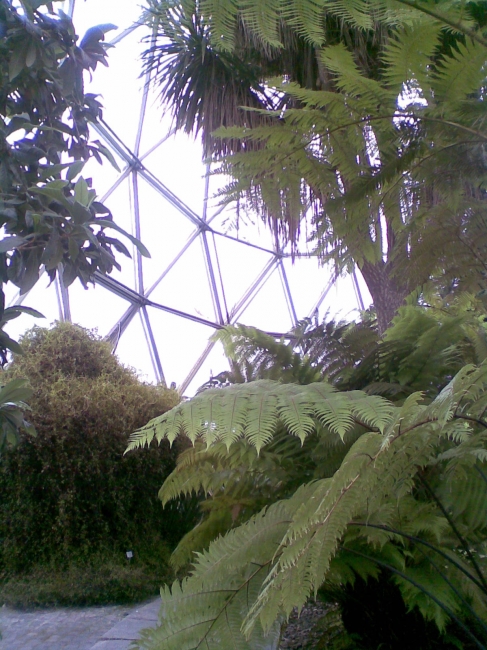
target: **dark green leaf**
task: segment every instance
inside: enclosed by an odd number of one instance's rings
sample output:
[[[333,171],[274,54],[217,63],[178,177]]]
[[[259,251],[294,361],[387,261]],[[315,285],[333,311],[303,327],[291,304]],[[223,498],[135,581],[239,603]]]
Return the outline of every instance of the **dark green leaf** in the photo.
[[[9,66],[9,80],[12,81],[20,74],[24,67],[25,63],[25,51],[23,43],[17,43],[16,48],[13,52],[10,59]]]
[[[135,237],[128,233],[118,225],[111,221],[100,219],[97,220],[90,223],[104,227],[102,228],[112,228],[116,230],[122,234],[130,240],[136,247],[142,256],[150,258],[151,257],[149,252],[142,242]]]
[[[120,173],[121,171],[112,153],[108,148],[101,144],[102,143],[98,140],[93,142],[96,144],[99,152],[104,155],[115,169]]]
[[[25,420],[24,421],[22,427],[28,435],[30,435],[33,437],[37,437],[37,432],[33,424]]]
[[[61,163],[59,164],[45,165],[39,166],[39,175],[42,180],[46,180],[55,176],[61,173],[62,171],[70,166],[68,163]]]
[[[3,162],[1,162],[0,165],[0,190],[4,192],[8,191],[10,185],[9,180],[9,176],[8,169],[7,165]]]
[[[107,237],[105,239],[106,243],[107,243],[113,246],[117,252],[119,252],[123,254],[129,258],[131,258],[131,255],[129,251],[123,243],[116,239]]]
[[[67,58],[60,67],[58,73],[61,78],[63,89],[66,95],[72,94],[76,86],[79,81],[80,74],[77,68],[76,64],[71,58]]]
[[[20,283],[21,294],[26,294],[35,284],[39,278],[40,256],[41,252],[37,249],[32,249],[26,256],[25,264]]]
[[[112,24],[102,24],[88,29],[80,43],[80,48],[87,49],[104,38],[105,33],[113,30],[118,28]]]
[[[52,188],[47,186],[40,188],[31,188],[31,192],[39,194],[45,196],[54,200],[63,205],[66,209],[70,210],[72,204],[68,200],[61,189]]]
[[[90,196],[88,186],[86,180],[81,176],[76,183],[74,189],[75,200],[83,206],[88,207],[90,203]]]
[[[30,210],[27,210],[25,214],[25,222],[27,227],[36,229],[37,224],[39,223],[42,218],[41,215]]]
[[[73,263],[69,263],[63,266],[63,274],[62,281],[63,279],[63,284],[66,288],[70,286],[74,281],[77,277],[78,271],[77,267]]]
[[[17,354],[22,354],[23,352],[18,342],[14,340],[10,337],[2,330],[0,330],[0,345],[8,349]]]
[[[69,164],[68,173],[67,171],[66,177],[68,181],[72,181],[82,170],[85,164],[85,161],[81,160],[77,161],[74,161],[76,162]]]
[[[26,314],[36,318],[46,318],[42,313],[35,309],[27,306],[18,305],[5,309],[2,315],[2,322],[12,320],[16,318],[22,314]]]
[[[48,270],[56,268],[63,258],[64,252],[58,231],[54,229],[41,257],[41,262],[45,265]]]
[[[25,62],[27,67],[29,68],[33,66],[36,60],[36,46],[34,41],[32,41],[29,46],[29,47],[27,51]]]
[[[72,237],[70,237],[68,241],[68,246],[69,254],[70,258],[75,262],[77,258],[79,253],[79,247],[77,241]]]
[[[17,218],[17,213],[15,209],[13,208],[8,208],[0,210],[0,216],[5,218],[9,220],[16,220]]]
[[[73,217],[75,224],[83,224],[92,219],[91,212],[77,201],[70,205],[70,210],[69,208],[70,213]]]

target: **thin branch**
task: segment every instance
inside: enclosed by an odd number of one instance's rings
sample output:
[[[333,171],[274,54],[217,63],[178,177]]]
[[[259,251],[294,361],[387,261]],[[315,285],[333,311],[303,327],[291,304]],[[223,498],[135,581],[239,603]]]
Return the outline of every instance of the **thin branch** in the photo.
[[[422,474],[418,470],[417,475],[421,483],[431,497],[435,502],[445,517],[468,557],[474,568],[476,573],[484,588],[484,591],[487,591],[487,583],[484,576],[465,539],[456,526],[452,518]]]
[[[427,541],[399,530],[383,525],[367,523],[368,522],[351,522],[349,526],[356,526],[373,528],[383,530],[403,537],[417,544],[423,545],[437,553],[452,564],[483,591],[485,592],[484,586],[482,584],[477,578],[468,571],[456,560],[451,557],[445,552]]]
[[[455,413],[453,417],[455,419],[460,419],[473,422],[487,429],[487,422],[481,419],[476,418],[472,416],[458,415],[460,414]]]
[[[460,22],[457,22],[449,18],[443,14],[437,12],[420,4],[414,0],[394,0],[397,2],[415,9],[428,15],[449,26],[459,32],[471,38],[482,45],[487,48],[487,40],[480,36],[473,30],[467,27]]]
[[[420,591],[431,598],[450,618],[456,622],[458,626],[462,628],[480,650],[486,650],[485,645],[480,642],[460,619],[454,614],[452,610],[448,607],[433,594],[418,582],[392,566],[373,557],[366,554],[342,545],[343,549],[351,553],[369,560],[386,569],[392,573],[397,575],[413,585]]]

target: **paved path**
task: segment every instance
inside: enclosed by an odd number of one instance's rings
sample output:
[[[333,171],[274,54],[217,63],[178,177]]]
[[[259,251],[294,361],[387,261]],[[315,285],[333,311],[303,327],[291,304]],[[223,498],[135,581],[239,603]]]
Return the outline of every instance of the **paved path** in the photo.
[[[132,640],[137,639],[140,628],[155,626],[159,607],[159,599],[134,607],[122,606],[84,608],[64,608],[44,610],[24,611],[15,610],[5,607],[0,608],[0,629],[3,637],[0,641],[0,650],[128,650]]]

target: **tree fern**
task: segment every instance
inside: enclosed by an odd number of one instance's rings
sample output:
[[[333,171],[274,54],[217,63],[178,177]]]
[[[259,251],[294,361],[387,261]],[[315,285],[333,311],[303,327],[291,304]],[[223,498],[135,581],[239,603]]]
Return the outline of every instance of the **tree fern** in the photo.
[[[413,2],[406,0],[338,0],[326,3],[322,0],[293,0],[283,3],[276,0],[268,0],[264,3],[249,0],[222,2],[211,0],[203,0],[199,9],[202,15],[209,17],[212,41],[223,50],[234,49],[238,42],[236,34],[239,19],[246,24],[254,39],[259,39],[264,47],[282,47],[281,24],[283,23],[303,38],[314,45],[321,45],[324,39],[325,27],[323,18],[324,14],[331,16],[360,30],[370,30],[378,23],[384,23],[389,25],[408,24],[422,16],[430,17],[462,34],[475,34],[475,23],[469,10],[463,3],[444,1],[435,4],[434,8],[427,2]],[[166,7],[173,7],[174,3],[165,0],[151,3],[153,10],[160,14]],[[191,3],[182,1],[182,5]]]
[[[484,172],[482,145],[485,139],[482,101],[483,67],[487,42],[483,35],[484,8],[480,3],[442,2],[413,2],[409,0],[337,0],[325,3],[320,0],[203,2],[162,2],[151,3],[158,41],[146,54],[147,65],[173,109],[177,127],[202,132],[206,153],[221,160],[221,171],[232,178],[224,196],[227,201],[238,200],[242,209],[257,210],[282,241],[294,250],[299,238],[300,220],[312,217],[316,250],[324,261],[334,261],[338,272],[357,266],[361,271],[377,310],[379,331],[383,333],[410,291],[429,282],[472,290],[484,282],[485,211],[481,194]],[[432,246],[445,253],[432,256]]]
[[[437,22],[430,20],[423,20],[412,26],[407,26],[396,31],[385,47],[383,59],[385,65],[384,76],[389,88],[393,88],[397,96],[403,91],[403,84],[412,84],[416,93],[419,89],[428,92],[430,82],[428,69],[431,64],[433,55],[439,46],[440,32],[440,26]]]
[[[323,383],[304,386],[259,382],[260,390],[246,396],[260,405],[265,393],[278,413],[289,398],[301,397],[291,405],[316,421],[317,435],[331,440],[332,430],[340,431],[341,408],[357,421],[360,414],[374,430],[364,430],[351,445],[337,471],[328,478],[312,481],[210,544],[209,550],[197,557],[190,579],[163,591],[162,626],[146,634],[141,648],[197,647],[204,642],[208,648],[221,647],[222,639],[238,648],[276,647],[262,637],[269,630],[272,639],[278,639],[275,626],[296,606],[300,608],[321,585],[353,580],[354,573],[373,576],[389,566],[408,605],[418,606],[425,617],[433,619],[442,630],[451,616],[461,615],[465,608],[480,621],[485,620],[487,592],[468,558],[457,554],[462,547],[462,533],[473,543],[484,543],[487,528],[485,510],[487,483],[483,473],[487,435],[481,419],[486,406],[487,365],[465,367],[431,403],[424,403],[420,394],[414,394],[400,407],[361,392],[337,393]],[[268,447],[264,446],[259,457],[253,442],[245,437],[230,446],[230,459],[224,462],[225,445],[223,432],[221,442],[210,441],[210,448],[184,453],[180,486],[176,490],[168,484],[164,489],[169,499],[190,480],[190,470],[198,467],[198,454],[217,470],[226,466],[228,486],[232,484],[232,469],[238,472],[244,468],[265,474],[264,462],[260,465]],[[223,483],[206,472],[192,479],[193,489],[222,489]],[[326,432],[320,428],[318,404],[327,407],[336,396],[342,399],[328,417]],[[213,404],[213,391],[206,391],[195,399]],[[218,412],[211,406],[211,414],[217,424]],[[219,393],[231,392],[240,386],[221,389]],[[420,487],[425,480],[432,495]],[[477,465],[479,470],[474,479],[471,470]],[[307,426],[296,425],[302,433]],[[209,413],[203,404],[201,413]],[[311,439],[308,431],[305,444]]]

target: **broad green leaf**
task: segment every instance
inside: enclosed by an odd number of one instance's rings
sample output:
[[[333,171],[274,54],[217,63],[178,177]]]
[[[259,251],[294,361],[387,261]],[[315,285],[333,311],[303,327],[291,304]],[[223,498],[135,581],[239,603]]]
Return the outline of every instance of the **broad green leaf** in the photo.
[[[45,196],[58,202],[69,211],[72,205],[67,198],[62,190],[56,187],[51,187],[49,183],[48,185],[40,188],[36,187],[30,189],[33,192]]]
[[[85,179],[81,177],[76,183],[74,188],[74,192],[75,200],[83,206],[88,208],[90,204],[90,198],[89,189]]]
[[[25,65],[25,51],[23,43],[17,43],[16,49],[12,53],[9,64],[9,80],[12,81],[21,73]]]
[[[22,354],[23,352],[21,347],[18,342],[13,339],[4,331],[0,329],[0,345],[8,349],[17,354]]]
[[[151,256],[149,252],[142,242],[132,235],[128,233],[123,229],[115,223],[109,220],[102,219],[98,219],[95,221],[91,221],[90,224],[93,225],[98,225],[104,228],[111,228],[119,232],[129,239],[143,256],[150,258]]]
[[[26,57],[25,61],[27,68],[31,68],[34,64],[36,60],[37,53],[36,46],[34,41],[32,41],[29,45],[26,55]]]
[[[92,219],[92,215],[89,209],[80,203],[76,201],[72,205],[71,203],[69,210],[76,224],[84,224]]]
[[[32,388],[28,385],[28,381],[25,379],[14,379],[9,382],[0,389],[0,405],[9,402],[26,401],[32,396]]]
[[[26,314],[36,318],[46,318],[43,314],[36,310],[32,308],[24,306],[18,305],[20,306],[15,306],[5,309],[0,319],[0,324],[2,325],[18,317],[22,314]]]
[[[47,270],[56,268],[63,258],[64,254],[64,250],[58,231],[54,229],[41,257],[41,261],[45,266]]]

